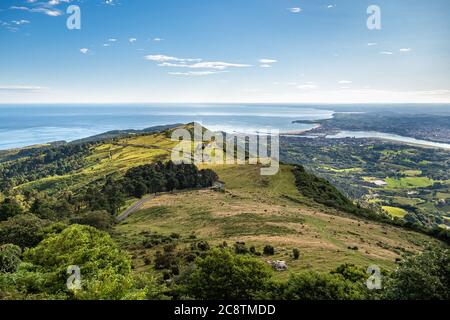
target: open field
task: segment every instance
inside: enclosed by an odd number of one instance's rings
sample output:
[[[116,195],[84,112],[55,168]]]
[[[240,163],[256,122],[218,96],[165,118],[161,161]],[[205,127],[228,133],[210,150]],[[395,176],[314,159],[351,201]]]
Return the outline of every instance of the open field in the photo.
[[[383,210],[390,214],[393,217],[403,218],[407,213],[407,211],[401,208],[394,207],[390,206],[382,206]]]

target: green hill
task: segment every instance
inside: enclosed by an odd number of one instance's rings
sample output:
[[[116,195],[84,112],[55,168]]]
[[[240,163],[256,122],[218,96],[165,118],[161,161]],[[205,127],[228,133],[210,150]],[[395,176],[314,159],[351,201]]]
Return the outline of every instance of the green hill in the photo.
[[[123,199],[115,199],[115,192],[111,187],[118,183],[131,168],[169,160],[172,149],[177,143],[170,140],[170,131],[108,135],[106,140],[90,139],[74,144],[46,145],[0,153],[0,169],[3,197],[15,197],[25,210],[33,210],[37,200],[47,202],[47,212],[57,211],[63,202],[65,213],[48,213],[45,218],[65,222],[74,221],[96,206],[103,210],[108,207],[95,202],[109,201],[107,193],[119,204],[118,214],[139,201],[138,209],[122,222],[113,226],[111,231],[115,240],[133,255],[133,263],[137,271],[151,269],[150,263],[167,243],[175,243],[179,249],[205,240],[210,245],[245,243],[247,249],[260,253],[267,244],[275,247],[275,255],[269,259],[287,260],[290,271],[309,270],[330,270],[344,263],[353,263],[362,267],[375,263],[387,269],[393,269],[397,260],[404,253],[419,252],[431,243],[438,244],[438,241],[426,235],[381,222],[374,222],[366,210],[356,206],[325,180],[316,177],[298,166],[282,165],[278,174],[274,176],[260,176],[260,165],[201,165],[198,169],[212,169],[225,184],[225,191],[207,189],[167,192],[140,200],[121,192]],[[297,260],[291,257],[292,249],[299,249],[302,257]],[[86,199],[87,195],[105,195],[101,200]],[[279,273],[280,277],[286,277],[289,273]]]

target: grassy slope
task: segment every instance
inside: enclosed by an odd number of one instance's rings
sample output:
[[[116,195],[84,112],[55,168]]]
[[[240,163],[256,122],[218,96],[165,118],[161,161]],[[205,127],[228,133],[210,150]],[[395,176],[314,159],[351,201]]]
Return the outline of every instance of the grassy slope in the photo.
[[[64,190],[75,190],[92,181],[113,173],[123,173],[129,168],[161,160],[168,159],[170,152],[163,149],[151,149],[139,147],[135,147],[132,145],[144,145],[171,148],[176,144],[162,134],[148,135],[120,139],[116,144],[104,143],[93,148],[92,153],[87,159],[87,163],[84,169],[62,176],[53,176],[35,181],[20,186],[18,187],[24,189],[45,190],[52,193]]]
[[[202,191],[163,195],[147,202],[141,211],[135,213],[115,229],[117,238],[124,246],[133,251],[133,244],[141,241],[142,231],[150,231],[169,236],[173,232],[181,234],[180,247],[190,245],[189,235],[194,231],[198,240],[206,240],[216,245],[226,240],[230,246],[236,241],[244,241],[249,246],[254,245],[260,252],[266,243],[275,246],[277,254],[269,259],[280,259],[288,262],[290,272],[309,269],[322,270],[329,270],[343,263],[353,263],[363,266],[376,264],[388,269],[395,268],[395,260],[404,251],[414,252],[424,247],[427,242],[436,242],[427,236],[393,227],[359,219],[316,204],[298,194],[296,188],[291,166],[283,165],[279,174],[272,177],[261,177],[257,166],[211,166],[226,184],[226,192]],[[143,264],[143,256],[151,256],[158,250],[163,250],[161,246],[146,250],[133,252],[137,270],[148,268]],[[293,248],[300,248],[301,257],[297,262],[290,257]],[[285,277],[290,273],[280,273],[279,277]],[[358,250],[348,249],[357,246]],[[265,260],[270,258],[261,257]]]

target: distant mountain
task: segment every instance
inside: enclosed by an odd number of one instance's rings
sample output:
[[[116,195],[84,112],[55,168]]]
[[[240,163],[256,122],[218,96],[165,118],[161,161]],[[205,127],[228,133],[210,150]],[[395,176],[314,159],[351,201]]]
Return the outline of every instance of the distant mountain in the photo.
[[[166,130],[175,128],[184,125],[180,123],[175,124],[163,125],[158,126],[154,126],[140,130],[131,129],[121,130],[116,130],[110,131],[96,135],[85,138],[72,141],[71,144],[76,144],[90,142],[96,142],[104,140],[116,138],[123,137],[130,135],[134,135],[146,133],[154,133],[161,132]]]

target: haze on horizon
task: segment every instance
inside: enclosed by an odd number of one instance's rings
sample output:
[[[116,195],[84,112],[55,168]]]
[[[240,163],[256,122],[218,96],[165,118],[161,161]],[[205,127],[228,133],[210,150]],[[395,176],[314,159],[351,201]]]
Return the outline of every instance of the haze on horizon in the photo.
[[[187,1],[167,0],[84,0],[5,0],[0,3],[0,104],[17,103],[102,103],[185,102],[310,103],[450,103],[450,2],[446,0],[401,0],[397,1],[335,0],[245,0],[191,0]],[[69,30],[66,26],[68,5],[78,5],[81,10],[81,30]],[[374,4],[381,8],[381,30],[368,30],[367,25],[367,7]]]

